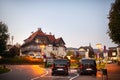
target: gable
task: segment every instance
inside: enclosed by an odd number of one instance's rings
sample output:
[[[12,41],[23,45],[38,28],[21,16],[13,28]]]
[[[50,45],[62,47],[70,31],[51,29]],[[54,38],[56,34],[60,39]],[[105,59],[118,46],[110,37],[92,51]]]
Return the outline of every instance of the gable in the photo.
[[[79,51],[83,52],[87,51],[83,48],[80,48]]]

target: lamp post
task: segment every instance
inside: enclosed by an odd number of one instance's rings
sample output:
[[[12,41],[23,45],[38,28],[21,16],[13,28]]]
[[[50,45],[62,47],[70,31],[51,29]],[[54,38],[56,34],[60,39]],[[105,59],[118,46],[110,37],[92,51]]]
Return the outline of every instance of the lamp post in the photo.
[[[13,46],[13,42],[14,36],[11,36],[12,44]]]
[[[98,48],[98,52],[97,55],[99,59],[100,57],[100,51],[102,47],[102,45],[103,44],[100,43],[96,44],[97,50]]]

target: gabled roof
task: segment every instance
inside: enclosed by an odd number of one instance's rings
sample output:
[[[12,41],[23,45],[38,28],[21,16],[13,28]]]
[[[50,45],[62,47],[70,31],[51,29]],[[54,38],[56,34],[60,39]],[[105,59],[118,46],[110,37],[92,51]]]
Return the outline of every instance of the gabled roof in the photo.
[[[41,29],[39,27],[38,31],[37,31],[31,35],[29,35],[31,36],[23,41],[28,42],[29,42],[35,38],[35,36],[39,35],[44,36],[47,34],[43,33]]]
[[[56,40],[54,35],[51,35],[51,33],[49,34],[45,34],[47,33],[42,32],[41,28],[37,28],[39,29],[35,32],[31,34],[33,35],[30,35],[27,39],[23,40],[26,42],[24,44],[31,42],[36,36],[40,36],[47,37],[50,43],[52,44],[56,44],[60,42],[62,40],[63,43],[65,44],[65,43],[61,37],[57,39]]]
[[[81,46],[78,50],[82,48],[86,50],[86,52],[88,48],[89,50],[92,51],[93,51],[93,48],[90,46]]]
[[[50,43],[54,43],[56,39],[55,39],[54,35],[46,35],[48,38],[50,42]]]
[[[58,37],[55,41],[56,44],[60,43],[60,41],[62,41],[64,45],[65,43],[62,38],[61,36],[59,39]]]

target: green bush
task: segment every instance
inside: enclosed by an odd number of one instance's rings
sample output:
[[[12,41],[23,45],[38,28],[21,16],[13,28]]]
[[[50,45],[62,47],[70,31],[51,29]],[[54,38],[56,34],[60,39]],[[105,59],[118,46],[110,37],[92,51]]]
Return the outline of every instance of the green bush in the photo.
[[[2,67],[0,67],[0,74],[5,73],[10,71],[10,69]]]
[[[4,58],[0,59],[0,64],[43,64],[43,60],[41,59],[36,60],[31,58],[31,59],[27,57],[15,57],[13,58]]]

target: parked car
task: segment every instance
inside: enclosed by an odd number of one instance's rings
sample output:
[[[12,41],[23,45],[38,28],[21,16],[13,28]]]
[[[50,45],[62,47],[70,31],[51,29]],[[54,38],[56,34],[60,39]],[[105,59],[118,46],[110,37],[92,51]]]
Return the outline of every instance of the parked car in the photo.
[[[52,68],[52,75],[58,74],[62,74],[67,76],[69,73],[68,71],[69,67],[69,61],[65,59],[56,59],[53,61]]]
[[[77,64],[79,65],[78,70],[77,72],[81,75],[86,74],[94,74],[96,77],[97,71],[97,67],[96,69],[97,65],[96,67],[96,61],[93,59],[83,59]]]

